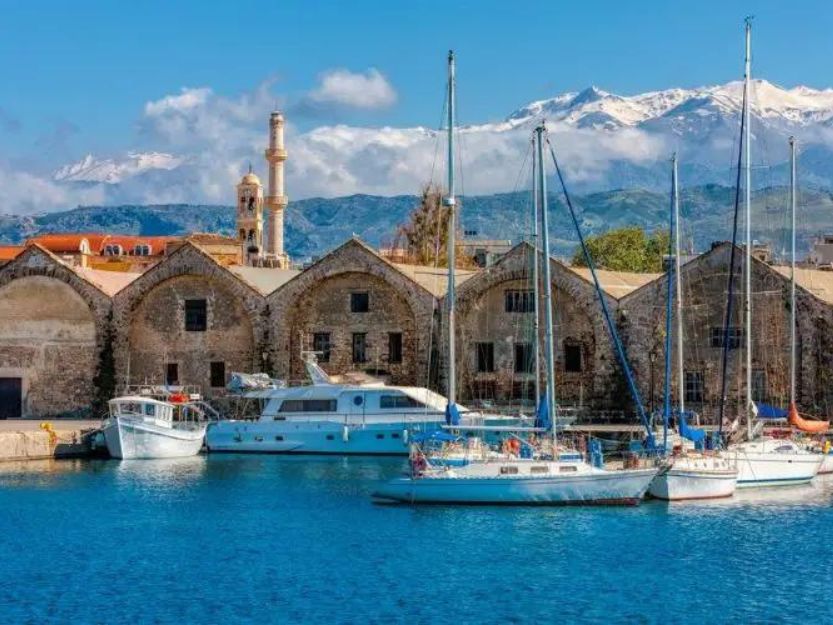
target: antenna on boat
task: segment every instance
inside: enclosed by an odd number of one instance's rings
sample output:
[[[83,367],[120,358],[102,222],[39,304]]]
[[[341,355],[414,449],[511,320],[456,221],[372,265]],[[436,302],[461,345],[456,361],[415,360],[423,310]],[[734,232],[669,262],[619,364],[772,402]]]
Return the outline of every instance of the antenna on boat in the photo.
[[[448,208],[448,224],[447,247],[448,277],[447,295],[448,317],[448,370],[447,391],[448,397],[447,420],[454,425],[456,412],[456,335],[455,303],[456,295],[455,289],[456,239],[456,205],[454,171],[454,135],[455,113],[455,59],[453,50],[449,50],[448,57],[447,116],[447,146],[448,150],[447,161],[447,194],[443,199],[443,205]]]
[[[747,433],[748,439],[752,440],[753,430],[752,420],[754,411],[752,392],[752,343],[751,339],[752,323],[752,284],[751,280],[752,268],[751,203],[751,135],[750,131],[751,121],[749,115],[751,90],[751,38],[752,16],[747,16],[745,20],[745,62],[744,83],[745,97],[743,103],[745,109],[743,113],[746,121],[744,142],[745,154],[745,242],[746,246],[745,253],[746,262],[745,283],[745,333],[746,348],[745,352],[746,360],[746,395]]]

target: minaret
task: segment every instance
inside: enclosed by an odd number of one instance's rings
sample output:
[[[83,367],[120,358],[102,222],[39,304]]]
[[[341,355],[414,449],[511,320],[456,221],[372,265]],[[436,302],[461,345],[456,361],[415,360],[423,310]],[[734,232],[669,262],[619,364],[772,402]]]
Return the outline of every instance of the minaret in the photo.
[[[275,260],[279,266],[284,267],[288,265],[288,258],[284,251],[284,212],[289,200],[284,193],[284,162],[287,158],[287,153],[284,147],[284,117],[279,111],[271,112],[269,123],[269,147],[265,152],[269,170],[268,193],[266,200],[266,205],[268,209],[268,231],[266,252],[268,257]]]
[[[248,172],[237,186],[237,198],[236,221],[238,238],[243,248],[243,256],[247,265],[255,265],[262,256],[263,252],[263,190],[260,180],[252,171],[251,165]]]

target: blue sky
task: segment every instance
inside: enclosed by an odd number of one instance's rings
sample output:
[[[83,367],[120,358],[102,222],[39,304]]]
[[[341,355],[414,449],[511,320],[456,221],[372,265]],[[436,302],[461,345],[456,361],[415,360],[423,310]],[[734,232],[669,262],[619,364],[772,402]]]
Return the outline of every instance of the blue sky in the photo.
[[[52,133],[73,134],[67,141],[90,152],[112,149],[128,140],[144,104],[185,87],[210,86],[216,93],[233,95],[273,77],[275,95],[289,97],[314,88],[318,74],[334,67],[360,71],[375,66],[390,82],[398,93],[396,104],[383,110],[350,114],[348,121],[361,124],[434,125],[440,113],[444,50],[453,46],[459,55],[461,120],[480,121],[501,118],[526,101],[593,84],[618,93],[723,82],[739,76],[742,16],[755,13],[756,73],[778,83],[829,86],[830,60],[833,56],[833,4],[826,2],[522,2],[292,2],[285,0],[262,2],[159,1],[119,2],[4,0],[0,32],[0,102],[7,128],[0,141],[26,145]],[[309,125],[326,120],[308,119],[297,122]],[[11,138],[8,126],[20,129]]]

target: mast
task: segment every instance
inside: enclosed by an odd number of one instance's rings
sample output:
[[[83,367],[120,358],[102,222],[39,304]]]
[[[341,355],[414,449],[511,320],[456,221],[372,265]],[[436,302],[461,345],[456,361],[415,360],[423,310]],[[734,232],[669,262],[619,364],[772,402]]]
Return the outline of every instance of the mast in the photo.
[[[456,404],[456,367],[455,304],[456,294],[455,290],[456,206],[454,170],[455,78],[455,64],[454,53],[450,50],[448,56],[448,80],[447,93],[448,97],[447,110],[447,145],[448,149],[447,162],[447,194],[443,201],[443,205],[447,207],[449,212],[448,221],[447,249],[448,271],[447,299],[448,305],[448,403],[450,407]]]
[[[533,214],[533,301],[534,327],[535,381],[534,387],[535,399],[535,412],[537,416],[540,404],[540,377],[541,369],[539,343],[540,328],[538,298],[539,286],[539,215],[537,177],[536,165],[537,161],[535,147],[535,141],[533,138],[532,143],[533,151],[532,160]]]
[[[674,252],[676,293],[677,357],[678,379],[678,402],[680,414],[684,413],[685,405],[684,364],[683,339],[683,298],[681,276],[681,261],[680,257],[681,251],[679,197],[678,172],[677,156],[675,152],[672,162],[673,166],[672,172],[673,182],[674,212]]]
[[[796,283],[795,278],[796,256],[796,215],[797,191],[796,162],[796,141],[794,137],[790,137],[789,141],[790,153],[790,201],[791,223],[791,254],[790,283],[790,408],[794,407],[796,400]]]
[[[744,336],[746,344],[746,402],[747,424],[747,437],[751,440],[753,429],[752,425],[753,411],[752,384],[752,285],[751,277],[752,271],[751,200],[751,141],[749,107],[751,92],[751,17],[747,17],[745,21],[745,62],[744,85],[745,94],[743,114],[746,120],[744,141],[745,147],[745,252],[746,259],[745,286],[745,327]]]
[[[672,310],[674,294],[673,278],[675,273],[675,265],[672,265],[670,256],[674,253],[674,237],[675,233],[674,222],[675,212],[674,208],[675,198],[675,187],[674,174],[676,167],[676,152],[672,157],[672,184],[671,203],[669,207],[669,219],[668,268],[666,272],[667,287],[666,308],[666,326],[664,358],[665,369],[664,373],[663,414],[663,451],[667,453],[668,428],[671,415],[671,381],[672,359]]]
[[[543,157],[543,145],[545,128],[543,124],[535,128],[537,147],[538,183],[539,204],[541,213],[542,255],[542,260],[544,272],[543,279],[543,305],[545,309],[545,363],[546,385],[546,407],[549,426],[552,430],[553,444],[556,440],[555,414],[554,354],[553,331],[552,294],[551,269],[549,259],[549,243],[546,178]]]

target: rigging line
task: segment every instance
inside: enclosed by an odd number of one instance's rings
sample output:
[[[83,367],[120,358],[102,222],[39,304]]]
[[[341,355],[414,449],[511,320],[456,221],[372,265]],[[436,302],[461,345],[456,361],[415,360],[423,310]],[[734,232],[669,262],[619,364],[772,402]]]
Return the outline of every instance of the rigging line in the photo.
[[[590,270],[599,298],[605,320],[622,367],[625,373],[630,392],[635,403],[642,423],[646,430],[647,436],[646,440],[648,448],[652,450],[656,448],[655,439],[648,420],[640,394],[635,382],[624,348],[609,312],[596,272],[594,263],[588,249],[560,168],[551,142],[547,136],[547,143],[569,212],[579,240],[587,265]]]
[[[727,377],[729,344],[729,329],[733,312],[734,280],[736,260],[739,210],[740,204],[740,185],[742,165],[742,159],[744,144],[743,140],[745,127],[747,121],[743,112],[745,108],[745,103],[742,107],[735,191],[733,225],[728,279],[726,315],[724,319],[723,336],[723,347],[721,367],[721,386],[719,412],[718,434],[722,439],[727,387],[728,381]],[[747,96],[745,88],[743,95],[744,102]],[[744,338],[748,341],[749,337]]]

